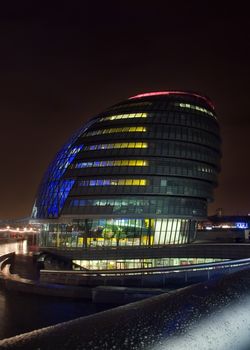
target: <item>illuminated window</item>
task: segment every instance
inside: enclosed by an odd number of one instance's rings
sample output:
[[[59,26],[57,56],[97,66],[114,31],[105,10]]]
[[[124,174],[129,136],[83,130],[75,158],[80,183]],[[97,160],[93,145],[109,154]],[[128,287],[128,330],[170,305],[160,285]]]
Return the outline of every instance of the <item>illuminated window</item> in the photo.
[[[203,172],[209,173],[213,173],[213,170],[211,168],[207,167],[198,167],[198,171]]]
[[[78,169],[83,168],[96,167],[100,167],[119,166],[148,166],[148,161],[144,160],[107,160],[103,161],[98,161],[80,162],[75,164],[74,167],[74,168]]]
[[[111,149],[130,148],[148,148],[148,143],[142,142],[125,142],[121,143],[117,143],[105,144],[89,145],[84,147],[84,150],[98,150]]]
[[[148,183],[149,182],[145,179],[96,179],[92,180],[83,180],[79,182],[79,186],[146,186]]]
[[[185,108],[199,111],[214,117],[215,118],[216,118],[214,114],[210,111],[204,108],[199,106],[193,105],[186,103],[181,103],[177,102],[179,103],[175,103],[175,106],[183,108]]]
[[[146,132],[147,130],[146,128],[141,126],[139,128],[138,126],[136,127],[132,126],[134,127],[129,127],[111,128],[107,129],[95,130],[87,132],[81,136],[87,137],[85,136],[91,136],[107,134],[114,133],[131,132]]]
[[[110,120],[117,120],[124,119],[141,118],[147,118],[147,113],[135,113],[131,114],[122,114],[109,116],[100,118],[99,121],[100,122]]]

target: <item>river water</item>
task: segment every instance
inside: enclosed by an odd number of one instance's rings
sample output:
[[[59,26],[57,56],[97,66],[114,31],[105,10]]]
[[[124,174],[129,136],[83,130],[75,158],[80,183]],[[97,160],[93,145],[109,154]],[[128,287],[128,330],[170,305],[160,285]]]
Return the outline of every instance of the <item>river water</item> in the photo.
[[[54,297],[38,296],[29,294],[5,291],[0,286],[0,339],[2,339],[13,336],[36,329],[77,318],[78,317],[85,316],[110,308],[106,305],[96,305],[86,301]]]
[[[56,297],[41,296],[23,293],[6,291],[0,284],[0,339],[7,338],[13,336],[58,323],[66,321],[83,316],[85,316],[110,308],[108,305],[95,305],[88,301],[86,301]],[[0,255],[6,254],[13,251],[20,254],[23,254],[27,252],[27,241],[22,242],[17,242],[2,244],[0,243]]]

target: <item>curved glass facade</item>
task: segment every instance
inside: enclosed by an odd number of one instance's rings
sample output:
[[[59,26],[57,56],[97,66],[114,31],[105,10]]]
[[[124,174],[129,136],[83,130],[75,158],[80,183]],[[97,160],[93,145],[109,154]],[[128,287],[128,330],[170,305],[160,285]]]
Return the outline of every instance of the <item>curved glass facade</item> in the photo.
[[[193,240],[197,222],[207,217],[207,203],[213,200],[213,190],[217,183],[220,160],[220,144],[219,127],[215,111],[210,101],[206,98],[196,94],[185,92],[169,92],[141,94],[113,106],[93,118],[76,133],[57,155],[48,170],[41,184],[33,210],[32,217],[34,221],[44,223],[40,238],[40,244],[44,247],[78,248],[89,249],[96,247],[144,246],[188,243]]]

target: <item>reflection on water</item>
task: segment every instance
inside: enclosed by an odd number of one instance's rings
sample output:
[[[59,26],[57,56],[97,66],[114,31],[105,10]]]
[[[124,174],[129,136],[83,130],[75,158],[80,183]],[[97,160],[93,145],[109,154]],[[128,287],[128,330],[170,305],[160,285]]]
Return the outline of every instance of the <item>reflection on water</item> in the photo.
[[[110,308],[106,305],[98,305],[98,306],[86,301],[75,300],[62,298],[37,296],[29,294],[11,292],[0,289],[0,339],[2,339],[50,325],[95,313]]]
[[[9,252],[14,252],[17,254],[26,254],[27,252],[27,240],[19,240],[19,241],[2,244],[0,241],[0,256],[6,254],[11,253]]]
[[[73,319],[79,317],[95,313],[110,308],[106,305],[95,305],[90,302],[63,298],[40,296],[29,294],[6,291],[0,285],[0,339],[2,339],[33,330]],[[19,241],[5,244],[0,244],[0,255],[6,254],[13,251],[17,254],[25,254],[27,251],[27,241]]]

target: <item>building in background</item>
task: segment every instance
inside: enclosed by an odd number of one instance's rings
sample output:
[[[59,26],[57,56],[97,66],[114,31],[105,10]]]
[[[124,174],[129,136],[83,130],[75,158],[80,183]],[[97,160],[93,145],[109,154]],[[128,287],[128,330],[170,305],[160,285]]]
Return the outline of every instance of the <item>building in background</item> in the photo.
[[[250,215],[242,216],[238,215],[228,216],[222,215],[222,211],[216,215],[208,217],[208,219],[204,221],[199,223],[198,228],[196,240],[206,242],[204,241],[217,243],[222,242],[226,243],[233,242],[238,242],[236,243],[245,242],[249,242],[250,234]]]
[[[219,126],[214,108],[210,100],[195,93],[168,91],[141,94],[130,98],[109,108],[88,121],[61,149],[48,169],[42,181],[33,209],[31,222],[42,224],[39,243],[42,250],[53,248],[53,253],[70,249],[72,260],[77,260],[78,265],[89,269],[104,268],[130,268],[148,266],[162,266],[169,264],[168,257],[160,259],[152,258],[150,248],[191,243],[195,238],[197,223],[207,218],[207,204],[213,200],[213,190],[217,183],[217,178],[220,167],[220,145]],[[98,250],[98,260],[94,253],[87,260],[83,258],[85,253]],[[126,248],[128,259],[124,259],[120,253]],[[116,251],[116,258],[110,261],[110,253]]]

